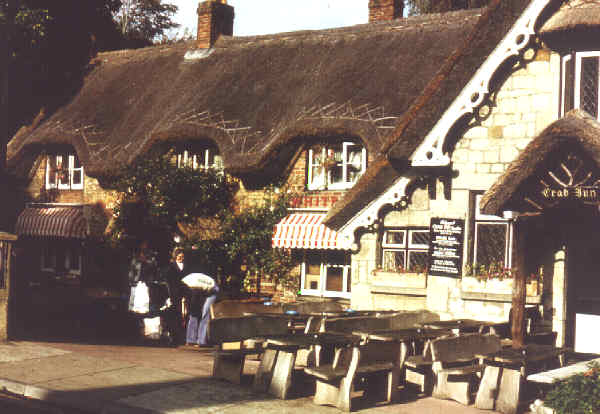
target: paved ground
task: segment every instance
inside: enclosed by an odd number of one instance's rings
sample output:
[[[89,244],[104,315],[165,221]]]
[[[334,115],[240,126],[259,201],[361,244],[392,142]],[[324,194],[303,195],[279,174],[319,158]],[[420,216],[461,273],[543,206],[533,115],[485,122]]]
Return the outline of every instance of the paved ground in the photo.
[[[16,394],[94,413],[110,414],[191,413],[292,413],[296,414],[339,413],[336,408],[317,406],[312,403],[313,384],[304,380],[300,374],[297,378],[298,391],[290,400],[282,401],[268,395],[252,393],[250,385],[251,375],[259,363],[255,360],[248,361],[245,371],[244,383],[240,386],[210,379],[212,360],[211,350],[191,350],[183,347],[175,348],[161,347],[144,344],[133,345],[38,341],[19,341],[0,344],[0,388]],[[443,414],[463,413],[472,414],[493,412],[478,410],[449,401],[443,401],[430,398],[417,398],[411,393],[403,392],[403,400],[390,405],[375,406],[358,398],[358,412],[371,413],[420,413]]]

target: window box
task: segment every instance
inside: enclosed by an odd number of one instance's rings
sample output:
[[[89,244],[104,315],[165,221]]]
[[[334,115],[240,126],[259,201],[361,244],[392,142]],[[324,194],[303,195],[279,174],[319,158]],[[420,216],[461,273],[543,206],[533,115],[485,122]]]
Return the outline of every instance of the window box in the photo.
[[[425,289],[427,285],[427,276],[423,273],[401,273],[379,270],[375,270],[371,279],[371,285],[419,289]]]
[[[513,279],[511,278],[500,279],[496,278],[488,279],[480,279],[476,277],[468,276],[463,276],[462,281],[462,291],[465,292],[477,293],[496,294],[505,294],[512,295],[513,289]],[[530,297],[541,295],[542,285],[538,280],[529,280],[526,284],[526,295]]]

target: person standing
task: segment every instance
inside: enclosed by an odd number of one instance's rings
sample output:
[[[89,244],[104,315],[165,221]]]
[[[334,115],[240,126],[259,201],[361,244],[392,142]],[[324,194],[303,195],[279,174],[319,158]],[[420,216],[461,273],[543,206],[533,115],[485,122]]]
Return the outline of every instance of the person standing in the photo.
[[[181,279],[188,273],[186,268],[184,249],[177,247],[172,250],[171,260],[164,272],[164,277],[167,283],[171,302],[171,306],[169,309],[169,320],[167,324],[167,328],[170,332],[173,343],[177,345],[183,343],[183,335],[184,321],[182,309],[182,300],[184,296],[186,288]]]
[[[158,265],[155,253],[151,250],[147,241],[142,241],[131,260],[129,268],[128,277],[129,285],[132,287],[136,286],[139,282],[144,282],[149,287],[150,283],[158,279]],[[149,290],[150,306],[152,306],[152,300],[155,292]],[[130,308],[132,301],[130,297]]]
[[[207,290],[197,289],[193,290],[190,303],[190,313],[186,336],[186,342],[188,345],[209,346],[208,337],[208,326],[210,319],[210,305],[216,302],[219,289],[215,282],[212,288]],[[214,283],[214,278],[212,278]]]

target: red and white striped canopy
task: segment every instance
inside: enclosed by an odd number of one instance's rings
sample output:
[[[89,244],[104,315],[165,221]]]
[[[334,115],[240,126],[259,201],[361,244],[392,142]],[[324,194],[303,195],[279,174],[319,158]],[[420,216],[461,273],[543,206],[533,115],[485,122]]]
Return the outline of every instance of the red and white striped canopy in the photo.
[[[45,208],[29,207],[25,208],[18,218],[16,224],[15,231],[18,235],[22,235],[36,237],[55,237],[84,239],[87,235],[87,222],[84,216],[81,208],[73,207],[53,207]]]
[[[346,249],[339,234],[322,224],[325,214],[311,213],[290,214],[274,227],[274,231],[272,239],[272,247],[281,248],[316,249]]]

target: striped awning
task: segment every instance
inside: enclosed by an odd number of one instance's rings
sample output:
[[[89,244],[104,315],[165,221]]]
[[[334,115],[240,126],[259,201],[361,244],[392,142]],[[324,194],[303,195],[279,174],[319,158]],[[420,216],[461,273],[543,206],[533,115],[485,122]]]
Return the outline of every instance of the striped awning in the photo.
[[[19,216],[16,224],[15,233],[22,236],[41,237],[54,237],[83,239],[87,237],[87,223],[82,208],[70,206],[68,207],[47,207],[43,208],[33,207],[27,207]]]
[[[311,213],[298,213],[287,216],[275,226],[272,238],[272,247],[281,248],[316,249],[346,249],[343,244],[341,238],[337,232],[326,227],[322,222],[325,218],[325,214]]]

